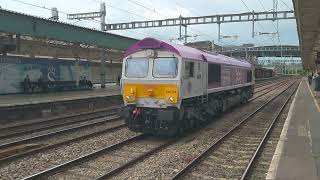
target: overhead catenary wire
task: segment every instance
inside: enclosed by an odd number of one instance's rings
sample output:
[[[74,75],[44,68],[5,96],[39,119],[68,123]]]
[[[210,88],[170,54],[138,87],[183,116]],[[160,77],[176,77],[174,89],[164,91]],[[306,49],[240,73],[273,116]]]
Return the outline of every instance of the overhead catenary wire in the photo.
[[[91,0],[99,3],[101,3],[105,2],[105,5],[112,8],[117,10],[120,11],[124,12],[128,14],[135,15],[133,16],[139,17],[143,19],[149,20],[153,20],[151,19],[146,17],[130,11],[125,9],[119,8],[109,4],[104,1],[95,0]],[[157,33],[140,33],[142,32],[138,33],[139,34],[144,34],[148,36],[152,35],[153,36],[160,37],[164,36]],[[126,30],[134,33],[135,31],[130,30]],[[136,6],[137,5],[139,4],[135,2]],[[142,6],[144,5],[139,5]],[[132,2],[134,2],[133,0]]]
[[[241,0],[242,4],[248,9],[249,12],[250,10],[250,9],[244,1],[245,0]],[[257,22],[260,27],[263,31],[265,30],[261,23],[259,22]],[[260,3],[264,10],[267,11],[262,2],[260,1],[262,0],[259,0]],[[271,39],[274,44],[276,44],[273,39],[272,37]],[[277,28],[276,29],[277,31]]]
[[[135,15],[135,16],[143,18],[144,19],[151,20],[153,19],[148,18],[132,12],[127,10],[116,7],[106,3],[106,6],[113,8],[117,10],[122,11],[129,14]],[[142,7],[146,9],[147,8],[148,10],[153,12],[157,14],[162,16],[162,15],[154,10],[151,9],[141,4],[134,1],[128,0],[129,2],[134,3],[134,4]],[[97,2],[102,3],[102,1],[95,0],[93,0]],[[163,36],[159,34],[155,34],[159,37],[161,37]],[[132,31],[130,32],[134,32],[136,31]],[[152,34],[154,33],[149,33]]]
[[[261,1],[262,0],[258,0],[260,4],[264,10],[265,11],[267,11],[265,7]],[[278,33],[278,28],[272,23],[272,24],[274,27],[277,33]],[[278,35],[279,35],[280,34],[278,34]]]
[[[132,0],[126,0],[131,3],[132,3],[137,6],[141,7],[147,10],[160,16],[162,16],[166,18],[168,18],[168,17],[158,12],[154,9],[152,9],[142,4]],[[175,27],[167,27],[167,29],[171,28],[175,30],[176,30]],[[145,19],[151,20],[153,19],[147,18]]]
[[[44,6],[39,5],[26,2],[19,0],[10,0],[12,1],[27,5],[43,9],[47,10],[52,11],[52,9]],[[67,15],[69,14],[63,11],[59,10],[59,13],[66,15]],[[73,23],[74,24],[78,23],[79,22],[81,21],[75,21],[77,22]],[[90,20],[85,20],[88,21],[92,21]]]
[[[293,10],[287,3],[282,0],[280,0],[282,3],[283,4],[290,10],[293,11]]]
[[[47,7],[34,4],[26,2],[19,0],[9,0],[12,1],[20,3],[31,6],[44,9],[49,10],[51,11],[52,9],[51,8],[47,8]],[[67,15],[68,14],[62,11],[59,11],[60,13],[65,14]]]
[[[152,9],[135,1],[131,0],[126,0],[128,1],[147,10],[154,13],[166,18],[170,18],[158,12],[154,9]],[[190,29],[208,37],[208,38],[216,40],[213,36],[207,34],[199,30],[189,27],[189,29]],[[231,46],[231,45],[221,41],[218,41],[221,43],[227,46]],[[186,9],[188,9],[184,7],[184,6],[179,3],[178,3],[175,1],[177,5],[178,5]],[[192,10],[189,11],[192,12],[197,15],[200,15]],[[123,11],[129,13],[136,15],[135,14],[130,12],[126,10]],[[95,0],[94,1],[101,3],[103,2],[96,0]],[[149,20],[152,20],[149,18],[141,17]],[[110,5],[106,5],[109,6],[110,8]],[[118,9],[120,8],[115,8]]]
[[[135,16],[151,20],[151,19],[125,9],[120,8],[109,4],[106,4],[106,6]],[[160,13],[154,9],[140,3],[133,0],[127,0],[130,2],[150,11],[164,17],[169,18],[165,15]],[[39,8],[41,8],[52,11],[52,9],[45,6],[43,6],[22,1],[23,0],[10,0]],[[188,27],[190,30],[198,32],[206,37],[207,37],[211,39],[216,39],[211,35],[206,33],[200,30],[195,29],[189,26]],[[148,33],[131,31],[127,30],[130,32],[142,35],[150,35],[158,37],[163,37],[163,35],[152,33]],[[250,11],[249,7],[247,5],[244,1],[245,0],[241,0],[245,7]],[[186,9],[187,9],[186,7],[180,3],[175,2],[177,3],[176,4]],[[197,15],[199,15],[198,13],[193,10],[188,9],[189,11]],[[87,21],[91,21],[99,23],[101,23],[101,21],[97,20],[85,20]],[[64,12],[59,10],[59,13],[67,15],[69,13]],[[99,3],[105,2],[106,1],[92,0]],[[261,0],[259,0],[259,1],[263,7],[265,10],[265,8],[262,3]],[[258,22],[262,29],[264,29],[260,23]],[[228,45],[227,43],[221,42],[222,43]],[[282,0],[280,1],[284,2]]]
[[[199,33],[203,35],[204,35],[210,39],[217,41],[217,39],[210,35],[206,33],[202,32],[199,32],[201,31],[194,28],[189,27],[190,29]],[[189,9],[190,8],[187,8],[176,1],[175,2],[176,4],[188,10],[194,14],[200,16],[201,16],[201,15],[194,11]],[[226,45],[226,46],[230,46],[230,44],[228,44],[222,41],[219,41],[220,43]]]
[[[46,10],[50,10],[50,11],[53,9],[43,6],[39,5],[26,2],[19,0],[10,0],[12,1],[20,3],[31,6],[44,9]],[[130,31],[129,32],[142,35],[149,35],[156,36],[160,37],[162,35],[156,34],[144,33],[140,32]],[[85,20],[83,21],[88,21],[97,23],[101,23],[101,21],[100,20],[92,19],[88,19],[90,20]],[[133,14],[140,17],[140,15],[132,13],[123,9],[119,8],[115,8],[117,7],[114,8],[125,12],[127,12]],[[59,13],[66,15],[70,14],[59,10]],[[77,21],[72,24],[75,24],[79,22],[81,21]],[[108,6],[113,8],[113,6],[110,5]],[[99,2],[99,1],[94,0],[94,1]]]
[[[244,1],[245,0],[241,0],[242,4],[246,7],[249,12],[252,11],[250,9]],[[259,23],[261,22],[257,22],[259,26],[260,26],[263,31],[264,29],[264,27]]]
[[[182,4],[177,2],[176,0],[175,3],[175,4],[183,8],[187,9],[194,14],[198,16],[202,16],[200,14],[191,9],[187,8],[183,5]]]
[[[156,11],[154,10],[156,9],[152,9],[148,7],[145,7],[147,6],[141,4],[137,2],[132,0],[128,0],[128,1],[133,3],[137,5],[138,6],[142,7],[147,10],[157,14],[163,17],[168,18],[167,16],[160,13]],[[211,36],[198,30],[196,30],[193,28],[190,27],[188,28],[194,31],[198,31],[197,32],[206,36],[212,38]]]
[[[140,4],[136,2],[134,3],[142,7],[144,7],[144,8],[157,14],[166,18],[168,18],[167,16],[159,13],[154,10],[153,10],[150,8],[145,7],[145,6]],[[205,36],[211,38],[209,39],[214,39],[212,36],[205,33],[199,30],[195,29],[191,27],[188,28],[199,33]],[[133,0],[129,0],[127,1],[134,2]]]
[[[258,0],[259,4],[261,5],[265,12],[266,11],[267,11],[261,0]]]
[[[155,13],[166,18],[168,18],[168,17],[159,13],[154,9],[152,9],[141,4],[132,0],[126,0],[138,6],[143,7],[143,8]]]
[[[152,9],[148,7],[146,7],[146,6],[132,0],[128,0],[129,2],[134,3],[134,4],[143,8],[147,10],[157,14],[163,17],[168,18],[167,16],[160,13],[156,11],[154,10],[156,9]],[[189,29],[190,29],[199,33],[211,39],[217,40],[211,36],[199,30],[189,27]],[[225,45],[230,46],[230,45],[221,41],[219,42]],[[193,13],[197,15],[197,13],[193,12]],[[185,6],[184,8],[186,9]],[[191,9],[190,11],[192,12]]]
[[[194,28],[190,28],[190,29],[199,33],[203,35],[204,35],[210,39],[211,39],[222,44],[226,46],[231,46],[231,45],[226,43],[222,41],[219,41],[211,35],[208,34],[203,32],[199,32],[201,31]],[[183,8],[187,9],[188,10],[194,14],[200,16],[201,16],[201,15],[193,10],[191,10],[188,8],[187,8],[179,3],[175,0],[176,4],[182,7]]]

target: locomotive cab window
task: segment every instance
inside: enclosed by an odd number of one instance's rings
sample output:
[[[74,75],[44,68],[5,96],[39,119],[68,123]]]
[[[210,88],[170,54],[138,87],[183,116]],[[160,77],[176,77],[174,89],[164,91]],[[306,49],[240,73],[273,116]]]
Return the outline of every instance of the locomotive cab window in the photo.
[[[147,76],[148,75],[149,67],[149,60],[145,58],[130,58],[126,60],[126,62],[125,73],[126,77],[133,78],[142,78]]]
[[[252,71],[247,71],[247,83],[248,83],[252,81]]]
[[[161,58],[156,58],[154,59],[153,74],[154,77],[173,78],[174,78],[177,76],[178,72],[178,61],[176,58],[170,57],[165,57]]]
[[[208,86],[209,88],[220,87],[221,85],[221,65],[213,64],[208,64]]]
[[[194,76],[194,62],[185,62],[185,73],[184,77],[187,78],[195,77]]]

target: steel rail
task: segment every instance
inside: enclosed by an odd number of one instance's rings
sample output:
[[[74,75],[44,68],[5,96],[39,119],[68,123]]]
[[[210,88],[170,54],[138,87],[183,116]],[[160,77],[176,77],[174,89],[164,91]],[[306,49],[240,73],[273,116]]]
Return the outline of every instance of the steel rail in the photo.
[[[178,140],[180,138],[176,138],[171,140],[159,146],[154,148],[147,152],[125,163],[101,176],[97,178],[96,179],[96,180],[100,180],[107,179],[125,169],[137,163],[142,161],[146,158],[158,152],[172,144]]]
[[[284,80],[271,83],[273,82],[269,82],[272,84],[266,85],[265,85],[257,88],[262,88],[258,90],[253,93],[257,93],[265,90],[272,87],[276,86],[281,83],[287,82],[289,80],[287,79]]]
[[[95,116],[93,115],[97,113],[91,113],[79,115],[72,116],[70,117],[60,118],[56,120],[49,120],[53,122],[58,120],[58,124],[55,124],[44,127],[37,128],[19,132],[8,134],[2,135],[1,134],[0,139],[6,139],[11,138],[17,136],[34,133],[35,132],[46,130],[54,128],[61,127],[73,124],[75,124],[92,120],[105,117],[106,116],[115,115],[116,113],[117,112],[113,112],[108,114],[96,115]],[[26,126],[38,125],[48,123],[48,121],[42,121],[38,123],[37,122],[29,123],[31,124],[13,126],[1,129],[0,130],[0,131],[3,130],[9,131],[7,130],[14,129],[20,127],[20,128]],[[84,118],[80,120],[72,121],[65,123],[62,122],[66,120],[66,119],[79,117],[87,115],[89,115],[92,114],[92,117]],[[104,110],[106,111],[104,112],[116,110],[114,109],[108,109],[110,110]],[[101,112],[96,112],[99,113],[103,113]]]
[[[288,85],[290,83],[284,83],[286,84],[282,84],[278,86],[276,86],[276,87],[269,90],[265,92],[264,92],[261,94],[257,96],[253,97],[250,99],[249,98],[249,102],[253,101],[254,100],[267,94],[275,90],[276,90],[281,87]]]
[[[260,87],[264,86],[264,85],[269,83],[272,82],[276,82],[280,81],[284,79],[287,79],[285,78],[276,78],[278,79],[273,78],[275,79],[270,79],[263,81],[256,81],[256,83],[255,81],[256,87]]]
[[[55,117],[51,117],[47,119],[42,120],[36,119],[33,120],[38,120],[40,121],[36,121],[28,122],[28,120],[18,124],[14,125],[4,126],[0,127],[0,131],[10,129],[12,128],[13,129],[21,127],[28,125],[30,125],[47,122],[54,121],[62,119],[78,117],[85,115],[88,115],[98,113],[115,109],[119,108],[121,106],[110,106],[112,107],[97,110],[88,112],[74,113],[73,113],[70,115],[66,115]]]
[[[63,169],[73,166],[75,164],[86,161],[99,155],[109,151],[117,148],[139,139],[148,137],[144,134],[140,134],[130,138],[118,143],[105,147],[101,149],[88,154],[72,160],[45,170],[27,177],[23,178],[23,180],[39,179],[42,177],[49,176],[58,172],[62,170]]]
[[[127,126],[126,124],[121,124],[116,126],[104,129],[105,130],[98,131],[81,136],[56,143],[50,144],[43,147],[38,148],[27,151],[9,156],[5,157],[0,159],[0,164],[2,164],[11,161],[37,153],[46,151],[46,150],[54,148],[71,143],[85,139],[92,137],[101,135],[102,134],[107,133],[118,130]]]
[[[265,135],[263,136],[262,140],[256,150],[254,154],[250,160],[248,165],[247,165],[246,169],[241,177],[241,180],[243,180],[247,178],[248,173],[259,153],[263,148],[263,147],[267,141],[269,136],[270,135],[272,130],[274,127],[274,126],[281,115],[283,111],[288,104],[288,103],[292,97],[296,92],[296,90],[291,93],[291,94],[286,100],[285,102],[280,109],[280,110],[272,121],[267,130],[266,131]]]
[[[141,161],[152,154],[156,153],[157,152],[171,144],[177,140],[172,140],[157,147],[152,149],[153,150],[146,152],[148,153],[143,154],[136,158],[112,170],[97,179],[104,179],[113,175],[130,166],[140,161]],[[84,157],[80,157],[78,162],[71,161],[58,166],[53,168],[47,169],[49,170],[49,174],[54,173],[60,171],[60,168],[64,168],[68,166],[70,166],[66,164],[71,163],[78,163],[85,160],[82,159]],[[41,172],[34,175],[30,176],[24,179],[32,179],[42,177],[46,175],[48,175],[47,172],[43,171],[41,174]],[[283,93],[285,91],[284,89]],[[95,152],[98,153],[100,152]],[[80,161],[81,158],[82,160]],[[54,169],[57,168],[59,169]],[[61,167],[62,166],[64,167]],[[43,173],[45,174],[42,174]]]
[[[200,162],[200,160],[207,156],[213,149],[217,148],[218,145],[222,143],[224,139],[230,135],[230,134],[236,130],[244,123],[267,106],[269,104],[281,95],[292,87],[296,82],[293,82],[292,84],[287,87],[289,88],[287,88],[277,95],[262,105],[253,112],[244,118],[230,130],[226,133],[208,148],[190,162],[178,172],[171,178],[173,180],[181,178],[183,174],[184,174],[189,170],[195,166],[196,164]]]
[[[116,121],[122,118],[119,117],[117,116],[115,117],[110,117],[98,122],[93,122],[91,123],[69,128],[43,134],[35,136],[29,137],[31,138],[26,138],[3,144],[0,145],[0,149],[4,149],[22,144],[39,139],[46,137],[50,137],[50,136],[62,134],[73,131],[78,130],[84,128],[92,127],[93,126],[102,124]]]
[[[96,179],[96,180],[100,180],[107,179],[113,176],[123,170],[133,165],[134,164],[143,160],[149,156],[163,149],[173,143],[177,141],[177,139],[174,139],[160,146],[155,148],[148,152],[139,156],[140,157],[135,158],[132,160],[112,170],[101,176],[97,178]],[[279,87],[281,87],[280,85]]]
[[[277,83],[283,81],[285,81],[289,79],[288,77],[284,77],[284,78],[275,79],[266,81],[263,81],[259,83],[255,83],[255,88],[260,88],[266,86],[267,86],[271,83],[274,84],[272,83]]]

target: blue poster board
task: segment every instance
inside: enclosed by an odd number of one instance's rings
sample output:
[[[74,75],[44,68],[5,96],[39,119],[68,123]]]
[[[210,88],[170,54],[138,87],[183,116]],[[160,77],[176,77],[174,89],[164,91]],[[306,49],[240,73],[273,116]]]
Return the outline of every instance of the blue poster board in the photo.
[[[0,55],[0,94],[18,93],[22,91],[20,84],[28,74],[31,81],[38,81],[39,78],[42,77],[44,81],[76,81],[76,75],[75,60],[54,59],[46,58],[34,58],[18,56],[6,56]],[[79,61],[79,73],[81,78],[86,77],[87,80],[91,80],[91,67],[88,61]]]

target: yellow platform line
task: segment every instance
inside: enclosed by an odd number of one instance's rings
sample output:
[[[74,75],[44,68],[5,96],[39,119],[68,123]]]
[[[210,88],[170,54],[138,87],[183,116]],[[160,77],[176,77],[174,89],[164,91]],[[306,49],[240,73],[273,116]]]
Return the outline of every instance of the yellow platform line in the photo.
[[[315,97],[315,96],[310,87],[308,83],[307,82],[308,81],[304,81],[306,82],[310,92],[313,99],[316,107],[317,107],[318,112],[320,112],[320,106],[316,98]]]

